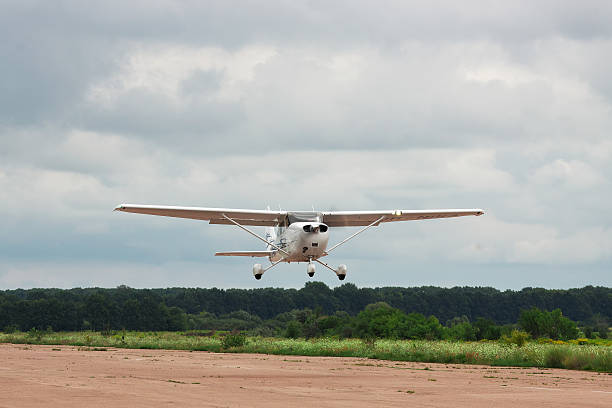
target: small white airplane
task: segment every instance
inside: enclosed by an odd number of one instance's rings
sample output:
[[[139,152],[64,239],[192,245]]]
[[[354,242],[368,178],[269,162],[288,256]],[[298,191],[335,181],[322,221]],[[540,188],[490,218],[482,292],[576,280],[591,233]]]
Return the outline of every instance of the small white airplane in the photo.
[[[268,257],[271,264],[264,268],[259,262],[253,266],[253,274],[258,281],[264,273],[281,262],[308,262],[307,273],[311,278],[315,274],[315,262],[335,273],[340,280],[344,280],[347,272],[347,265],[340,265],[335,269],[320,260],[338,247],[370,228],[387,222],[457,217],[470,215],[479,216],[485,213],[480,209],[409,210],[369,211],[296,211],[252,210],[236,209],[120,204],[113,210],[118,211],[172,217],[205,220],[212,224],[235,225],[266,244],[266,249],[262,251],[249,251],[215,252],[216,256]],[[329,227],[358,227],[364,227],[328,249]],[[267,226],[264,238],[244,226]]]

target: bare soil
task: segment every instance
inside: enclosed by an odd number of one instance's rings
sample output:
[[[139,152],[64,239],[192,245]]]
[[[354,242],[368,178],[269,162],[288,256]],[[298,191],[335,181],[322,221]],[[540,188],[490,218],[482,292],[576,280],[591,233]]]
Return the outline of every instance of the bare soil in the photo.
[[[0,344],[0,407],[153,407],[157,406],[204,407],[254,407],[327,406],[350,407],[366,406],[489,407],[612,407],[612,375],[591,372],[532,368],[517,368],[380,361],[356,358],[303,357],[250,354],[225,354],[164,350],[90,349],[65,346],[41,346]]]

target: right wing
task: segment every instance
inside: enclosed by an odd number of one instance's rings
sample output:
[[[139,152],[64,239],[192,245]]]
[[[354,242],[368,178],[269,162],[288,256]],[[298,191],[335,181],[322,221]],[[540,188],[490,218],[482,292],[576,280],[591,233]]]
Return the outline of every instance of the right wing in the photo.
[[[400,221],[421,220],[467,216],[473,215],[477,217],[485,213],[482,209],[443,209],[439,210],[396,210],[374,211],[344,211],[322,212],[323,222],[330,227],[351,226],[366,226],[379,220],[375,225],[382,223]]]
[[[282,218],[287,214],[285,211],[255,210],[214,208],[187,207],[147,205],[129,204],[120,204],[113,210],[118,211],[154,215],[181,218],[195,219],[209,221],[210,224],[224,224],[229,225],[233,224],[228,220],[222,217],[223,214],[242,225],[261,226],[277,226]]]
[[[215,256],[236,256],[259,257],[267,257],[271,255],[276,251],[237,251],[221,252],[217,252],[216,251]]]

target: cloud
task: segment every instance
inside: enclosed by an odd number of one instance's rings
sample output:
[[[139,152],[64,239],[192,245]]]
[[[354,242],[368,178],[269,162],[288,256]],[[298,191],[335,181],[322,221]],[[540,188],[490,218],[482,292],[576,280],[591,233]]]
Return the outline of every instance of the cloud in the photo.
[[[68,1],[58,3],[4,2],[0,16],[1,53],[8,56],[0,68],[0,209],[6,220],[0,234],[0,286],[121,284],[130,270],[129,285],[198,284],[200,270],[225,270],[239,275],[208,275],[203,285],[233,286],[250,277],[248,264],[235,259],[218,261],[211,256],[215,249],[254,249],[259,244],[241,232],[191,221],[113,214],[110,210],[120,202],[259,208],[268,205],[294,209],[346,209],[484,207],[487,215],[477,218],[388,225],[372,230],[338,251],[331,261],[346,260],[357,284],[460,284],[515,285],[501,276],[515,268],[525,285],[558,285],[557,269],[576,277],[562,281],[567,285],[610,282],[610,176],[612,172],[610,51],[612,47],[611,10],[608,2],[480,3],[462,4],[389,2],[382,8],[367,2],[251,2],[238,5],[226,2],[81,3]],[[291,274],[274,277],[281,285],[300,287],[304,279],[300,267],[287,266]],[[414,265],[433,279],[408,277],[401,271]],[[93,273],[85,278],[78,271],[89,268]],[[338,241],[349,230],[334,231]]]
[[[553,162],[536,169],[532,177],[534,182],[538,185],[553,186],[557,186],[561,184],[572,189],[587,189],[598,188],[606,183],[606,178],[591,166],[588,164],[577,160],[567,161],[562,159],[558,159]]]

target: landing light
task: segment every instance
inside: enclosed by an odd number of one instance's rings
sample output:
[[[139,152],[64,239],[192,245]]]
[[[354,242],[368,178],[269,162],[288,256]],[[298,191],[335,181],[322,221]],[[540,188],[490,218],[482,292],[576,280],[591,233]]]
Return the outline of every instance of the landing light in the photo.
[[[402,211],[400,210],[395,210],[394,213],[395,216],[400,216],[402,215]]]

